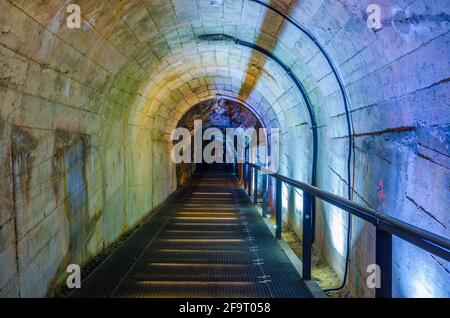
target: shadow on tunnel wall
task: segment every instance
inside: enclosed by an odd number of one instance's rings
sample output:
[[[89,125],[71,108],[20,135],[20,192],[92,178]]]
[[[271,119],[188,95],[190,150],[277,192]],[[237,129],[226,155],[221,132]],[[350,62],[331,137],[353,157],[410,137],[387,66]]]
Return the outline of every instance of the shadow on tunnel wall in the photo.
[[[265,30],[272,37],[265,36],[264,32],[259,32],[254,44],[265,49],[272,53],[278,42],[277,40],[282,32],[287,21],[282,17],[273,11],[262,8],[262,13],[266,12],[262,24],[261,22],[260,30]],[[247,100],[255,88],[260,77],[264,75],[271,76],[270,74],[265,74],[264,66],[269,57],[253,49],[249,61],[256,60],[260,60],[260,65],[254,64],[249,64],[247,69],[244,73],[246,74],[239,95],[243,100]],[[291,12],[296,5],[298,0],[291,0],[285,5],[287,6],[281,9],[289,16]],[[279,5],[272,0],[269,3],[270,6],[276,7]],[[257,75],[256,77],[252,76],[255,72]],[[256,72],[252,71],[256,69]]]

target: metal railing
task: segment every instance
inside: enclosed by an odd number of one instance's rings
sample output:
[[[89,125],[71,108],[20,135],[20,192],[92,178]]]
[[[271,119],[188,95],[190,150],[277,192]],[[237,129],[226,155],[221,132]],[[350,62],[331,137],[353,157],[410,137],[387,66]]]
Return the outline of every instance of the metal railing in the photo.
[[[374,295],[378,298],[392,298],[392,236],[396,236],[445,260],[450,262],[450,240],[402,221],[356,203],[300,181],[274,173],[260,166],[246,162],[243,166],[243,172],[244,186],[251,198],[253,193],[253,203],[258,204],[258,172],[262,173],[262,211],[263,217],[267,217],[267,191],[268,177],[274,178],[276,183],[275,208],[275,235],[277,239],[281,239],[282,233],[282,187],[283,183],[294,187],[303,191],[303,235],[302,239],[303,249],[302,255],[303,269],[303,279],[311,280],[312,248],[312,212],[313,200],[317,198],[322,200],[370,223],[376,228],[376,243],[375,260],[381,271],[380,286]],[[253,174],[253,189],[252,186],[252,172]]]

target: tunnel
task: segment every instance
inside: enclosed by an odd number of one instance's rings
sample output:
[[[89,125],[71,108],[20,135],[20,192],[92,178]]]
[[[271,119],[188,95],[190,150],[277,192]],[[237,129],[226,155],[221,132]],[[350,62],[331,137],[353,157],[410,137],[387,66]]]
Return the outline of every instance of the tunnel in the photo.
[[[251,297],[372,297],[421,298],[450,297],[450,106],[450,1],[413,0],[103,0],[1,0],[0,9],[0,298],[56,297],[60,295],[146,297],[154,296]],[[250,153],[262,151],[246,146],[243,160],[226,163],[175,163],[172,157],[174,131],[182,127],[193,132],[195,120],[203,123],[203,129],[251,128],[278,132],[275,172],[255,160],[250,162]],[[82,288],[68,291],[72,265],[81,270]],[[158,276],[144,277],[153,265]],[[173,225],[185,222],[192,224],[182,229]],[[213,222],[230,224],[222,229]],[[263,148],[270,147],[269,133]]]

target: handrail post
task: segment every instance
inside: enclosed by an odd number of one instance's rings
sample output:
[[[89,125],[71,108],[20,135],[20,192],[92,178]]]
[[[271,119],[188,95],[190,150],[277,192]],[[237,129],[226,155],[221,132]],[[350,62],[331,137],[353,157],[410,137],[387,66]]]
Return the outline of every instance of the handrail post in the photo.
[[[255,166],[254,169],[254,182],[253,197],[253,201],[256,206],[258,203],[258,170]]]
[[[247,163],[243,163],[242,170],[242,177],[244,184],[244,189],[248,188],[247,187]]]
[[[376,263],[379,267],[380,272],[378,277],[380,278],[379,286],[377,286],[375,293],[376,298],[392,298],[392,234],[381,230],[377,228],[376,231]]]
[[[267,174],[263,174],[262,177],[263,178],[262,181],[262,217],[265,218],[267,217],[267,190],[268,176]]]
[[[282,180],[278,178],[276,180],[276,207],[275,212],[276,224],[275,233],[276,239],[281,239],[282,237]]]
[[[248,165],[247,178],[248,178],[247,182],[248,188],[247,187],[248,192],[248,196],[252,197],[251,196],[252,190],[252,166],[250,165]]]
[[[302,259],[303,263],[302,275],[304,280],[311,280],[311,267],[312,261],[311,263],[312,253],[312,224],[311,220],[312,208],[312,196],[304,190],[303,192],[303,255]]]

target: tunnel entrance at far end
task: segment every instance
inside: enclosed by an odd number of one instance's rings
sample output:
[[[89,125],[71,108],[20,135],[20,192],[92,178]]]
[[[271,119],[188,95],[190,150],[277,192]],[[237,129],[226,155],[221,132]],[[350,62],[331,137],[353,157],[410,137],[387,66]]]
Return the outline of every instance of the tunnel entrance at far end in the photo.
[[[263,127],[262,123],[250,109],[238,101],[217,97],[197,104],[187,111],[178,123],[177,128],[184,128],[188,130],[192,136],[191,141],[191,161],[178,163],[176,168],[177,180],[177,186],[183,186],[192,176],[196,172],[213,169],[231,170],[235,168],[233,163],[226,159],[227,150],[226,133],[228,128],[235,129],[241,128],[245,130],[253,128],[257,131]],[[203,136],[199,151],[202,154],[208,154],[209,159],[202,155],[201,162],[195,158],[195,143],[194,132],[196,123],[201,124],[202,136]],[[179,141],[175,140],[174,145]],[[216,136],[221,134],[221,138]]]

